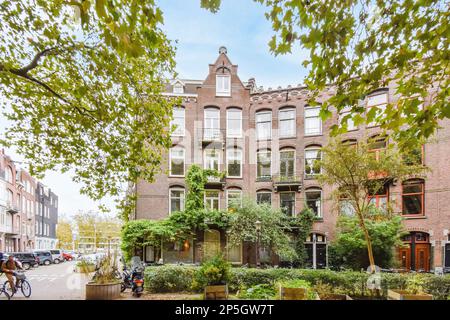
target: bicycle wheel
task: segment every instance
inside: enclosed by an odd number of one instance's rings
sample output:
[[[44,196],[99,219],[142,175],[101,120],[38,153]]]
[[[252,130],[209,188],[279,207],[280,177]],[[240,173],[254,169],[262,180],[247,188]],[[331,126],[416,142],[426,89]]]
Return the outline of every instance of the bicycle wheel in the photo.
[[[12,299],[11,298],[8,292],[7,292],[2,289],[0,289],[0,297],[3,293],[7,299],[8,300]]]
[[[27,280],[21,280],[21,290],[23,295],[27,298],[29,298],[31,295],[31,286]]]
[[[9,298],[13,297],[14,295],[14,291],[11,290],[10,285],[8,280],[4,282],[3,287],[3,291],[7,296],[8,294]]]

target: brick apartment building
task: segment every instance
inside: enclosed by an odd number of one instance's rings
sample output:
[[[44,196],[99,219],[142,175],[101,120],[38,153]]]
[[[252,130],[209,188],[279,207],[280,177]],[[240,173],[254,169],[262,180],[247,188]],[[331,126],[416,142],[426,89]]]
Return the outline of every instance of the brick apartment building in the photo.
[[[231,63],[226,48],[221,47],[216,62],[209,65],[209,72],[204,80],[175,79],[168,84],[165,95],[181,97],[183,103],[174,109],[173,124],[177,126],[172,138],[173,146],[168,152],[162,172],[153,184],[141,180],[136,184],[137,204],[134,219],[160,219],[166,217],[173,211],[183,209],[186,190],[184,176],[191,163],[227,172],[227,177],[223,181],[212,178],[206,186],[205,203],[208,208],[226,209],[228,201],[245,196],[254,198],[259,202],[270,202],[274,208],[283,208],[286,214],[295,215],[307,205],[314,210],[318,218],[306,243],[311,268],[322,268],[327,266],[327,244],[334,238],[337,213],[330,197],[331,187],[321,187],[315,177],[319,170],[313,162],[320,157],[320,147],[327,144],[331,124],[336,124],[345,113],[334,114],[332,118],[323,123],[319,117],[319,108],[307,106],[308,92],[304,86],[297,86],[265,90],[256,87],[254,78],[243,83],[238,76],[238,66]],[[450,267],[450,210],[446,202],[450,197],[450,119],[442,122],[434,140],[423,147],[422,161],[431,169],[425,180],[410,180],[388,185],[384,191],[372,197],[372,201],[379,207],[389,201],[395,212],[405,217],[404,226],[409,233],[404,239],[407,246],[398,250],[398,256],[401,264],[405,269],[422,270],[431,270],[437,267]],[[186,245],[179,247],[175,244],[165,244],[162,256],[164,262],[200,262],[202,258],[220,250],[226,251],[228,259],[235,263],[255,263],[255,248],[245,242],[239,248],[226,248],[226,234],[220,230],[208,230]],[[368,108],[396,102],[397,98],[391,86],[369,93],[362,102]],[[369,137],[375,137],[381,132],[376,124],[356,127],[350,120],[344,139],[357,141]],[[381,139],[373,145],[373,152],[380,152],[390,141]],[[144,259],[151,262],[154,258],[154,248],[149,247],[144,250]],[[318,96],[318,102],[323,102],[333,93],[332,88]]]
[[[8,156],[2,150],[0,154],[0,251],[5,252],[30,251],[34,249],[35,243],[35,236],[34,232],[36,204],[34,199],[36,187],[36,180],[25,171],[17,167],[12,159]]]

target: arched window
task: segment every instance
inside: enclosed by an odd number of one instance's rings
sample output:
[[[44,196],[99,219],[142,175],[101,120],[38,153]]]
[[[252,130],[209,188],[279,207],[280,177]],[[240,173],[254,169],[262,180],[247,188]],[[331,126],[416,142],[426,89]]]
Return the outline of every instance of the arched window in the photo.
[[[220,109],[213,107],[208,107],[204,109],[204,139],[207,140],[216,140],[220,138]]]
[[[327,245],[326,236],[322,234],[318,233],[310,233],[305,242],[305,246],[307,253],[307,259],[306,263],[313,269],[321,269],[326,268],[327,264]]]
[[[271,205],[272,201],[272,194],[271,190],[268,190],[264,189],[262,190],[258,190],[256,194],[257,196],[257,204],[267,204]]]
[[[284,180],[291,178],[295,176],[295,149],[287,148],[285,149],[280,150],[280,178]]]
[[[367,125],[370,127],[374,126],[378,126],[380,123],[380,118],[384,113],[386,109],[388,102],[388,90],[386,89],[380,89],[382,90],[377,90],[371,93],[367,96],[367,113],[371,112],[372,109],[375,109],[374,114],[374,121],[371,122]]]
[[[295,108],[291,107],[287,108],[284,108],[279,110],[279,136],[280,138],[291,137],[295,137],[296,135],[296,112]]]
[[[242,150],[238,148],[231,148],[227,149],[227,176],[233,178],[241,178],[242,176]]]
[[[204,154],[204,169],[219,170],[220,166],[220,150],[216,149],[205,149]]]
[[[377,161],[381,159],[382,156],[386,153],[387,143],[387,138],[383,136],[373,136],[375,137],[371,137],[368,141],[368,151]]]
[[[169,171],[171,176],[177,176],[181,177],[184,176],[185,172],[185,149],[179,146],[175,146],[170,149],[170,154]]]
[[[271,170],[271,151],[268,149],[262,149],[264,150],[259,150],[257,153],[257,180],[260,181],[270,181],[272,175]]]
[[[256,134],[257,140],[269,140],[271,139],[272,119],[272,112],[269,110],[265,110],[261,111],[256,112]]]
[[[180,187],[171,187],[169,191],[169,213],[171,213],[179,211],[183,211],[185,207],[185,189]]]
[[[347,131],[351,131],[359,129],[358,128],[355,124],[351,114],[351,107],[344,107],[340,112],[338,118],[338,123],[340,127],[346,126]]]
[[[175,106],[173,109],[173,118],[170,123],[170,127],[172,128],[172,136],[184,136],[185,134],[185,108],[184,108],[180,106]]]
[[[310,146],[305,149],[305,160],[304,169],[305,177],[310,178],[321,173],[321,168],[320,164],[321,156],[321,147],[319,146]]]
[[[238,108],[231,108],[227,109],[227,137],[234,138],[238,138],[242,137],[242,110]]]
[[[236,204],[242,205],[242,190],[238,189],[227,189],[226,193],[227,201],[227,207],[228,209],[231,205]]]
[[[402,214],[408,216],[422,216],[425,214],[424,209],[424,181],[419,179],[414,180],[410,180],[403,182],[402,187]]]
[[[322,209],[322,190],[319,188],[310,188],[305,190],[305,199],[306,205],[309,209],[313,211],[313,212],[317,218],[323,218]]]
[[[318,135],[322,134],[322,122],[320,118],[320,111],[321,107],[320,106],[314,107],[316,106],[312,107],[307,106],[304,110],[304,112],[305,136],[312,135]]]
[[[5,180],[10,183],[13,184],[13,171],[10,166],[6,166],[5,171]]]

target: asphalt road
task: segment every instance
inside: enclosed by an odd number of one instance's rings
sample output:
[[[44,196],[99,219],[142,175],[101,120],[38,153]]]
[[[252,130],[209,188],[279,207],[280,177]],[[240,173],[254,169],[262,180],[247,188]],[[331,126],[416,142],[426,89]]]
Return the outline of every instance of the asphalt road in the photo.
[[[32,291],[30,299],[33,300],[79,300],[84,299],[84,284],[88,281],[85,275],[73,272],[75,261],[45,266],[40,266],[37,268],[33,268],[25,272],[27,279],[31,285]],[[13,296],[12,300],[27,300],[20,291]],[[1,286],[6,281],[6,277],[3,275],[0,279]],[[5,300],[5,296],[1,295],[0,300]]]

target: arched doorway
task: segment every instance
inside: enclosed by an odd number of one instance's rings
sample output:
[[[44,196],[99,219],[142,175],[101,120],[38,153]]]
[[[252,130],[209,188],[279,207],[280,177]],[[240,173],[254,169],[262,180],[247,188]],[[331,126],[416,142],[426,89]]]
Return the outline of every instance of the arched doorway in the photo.
[[[208,259],[220,253],[221,252],[220,241],[220,232],[217,230],[209,229],[204,232],[203,256],[203,260]]]
[[[404,269],[408,271],[412,270],[422,272],[430,272],[430,250],[429,233],[414,231],[403,237],[404,247],[399,248],[399,257],[402,269]]]
[[[327,247],[326,236],[322,234],[316,233],[311,233],[307,238],[305,242],[305,246],[307,254],[307,262],[306,260],[308,266],[314,269],[321,269],[326,268],[327,264]]]

